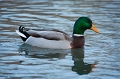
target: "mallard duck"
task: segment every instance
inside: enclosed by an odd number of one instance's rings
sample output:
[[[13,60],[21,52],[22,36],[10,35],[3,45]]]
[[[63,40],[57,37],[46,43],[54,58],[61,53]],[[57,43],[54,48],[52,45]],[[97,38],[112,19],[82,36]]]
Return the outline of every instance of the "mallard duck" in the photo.
[[[17,29],[16,31],[25,43],[30,44],[28,45],[36,46],[42,48],[46,48],[61,49],[67,49],[76,48],[80,48],[84,46],[84,34],[85,30],[90,29],[96,32],[96,33],[100,33],[97,29],[93,24],[91,20],[92,19],[90,19],[87,17],[81,17],[77,19],[74,25],[72,37],[71,39],[70,36],[66,33],[62,31],[56,30],[47,30],[31,29],[25,30],[23,26],[20,26],[18,31]]]

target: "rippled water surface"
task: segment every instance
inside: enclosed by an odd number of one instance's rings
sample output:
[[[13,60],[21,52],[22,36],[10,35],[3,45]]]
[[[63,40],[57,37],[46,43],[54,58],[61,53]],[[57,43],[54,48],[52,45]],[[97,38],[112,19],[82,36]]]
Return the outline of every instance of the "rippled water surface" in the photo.
[[[0,0],[0,79],[120,79],[120,24],[120,0],[65,0],[60,0],[62,1],[54,0]],[[46,49],[42,49],[37,47],[34,47],[24,44],[23,43],[19,36],[15,33],[15,31],[20,25],[24,25],[25,27],[32,28],[53,28],[61,30],[71,35],[72,34],[72,30],[75,20],[82,16],[86,16],[91,18],[95,26],[100,30],[101,34],[97,34],[90,30],[85,31],[85,36],[86,40],[84,48],[79,49],[65,50]]]

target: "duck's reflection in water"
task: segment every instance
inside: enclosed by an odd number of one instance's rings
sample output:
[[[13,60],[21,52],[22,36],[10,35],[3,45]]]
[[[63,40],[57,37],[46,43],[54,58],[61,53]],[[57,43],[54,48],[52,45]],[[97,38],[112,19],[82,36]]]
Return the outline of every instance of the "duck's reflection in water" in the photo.
[[[43,49],[36,47],[31,46],[26,44],[22,44],[24,45],[21,45],[20,49],[18,50],[20,50],[20,54],[31,58],[35,58],[46,59],[54,59],[55,58],[60,59],[64,59],[67,54],[70,54],[71,51],[72,57],[73,62],[74,60],[74,65],[72,67],[72,71],[77,72],[77,74],[82,75],[90,73],[95,66],[95,64],[89,64],[84,62],[84,49],[83,48],[73,49],[69,50],[71,49],[67,50],[60,50],[56,49],[58,50],[52,49]]]
[[[90,73],[92,70],[93,67],[94,69],[95,65],[96,64],[89,64],[84,62],[84,49],[82,48],[78,48],[80,49],[71,49],[72,57],[72,58],[74,62],[74,66],[72,66],[72,71],[74,71],[78,73],[80,75],[82,75]]]

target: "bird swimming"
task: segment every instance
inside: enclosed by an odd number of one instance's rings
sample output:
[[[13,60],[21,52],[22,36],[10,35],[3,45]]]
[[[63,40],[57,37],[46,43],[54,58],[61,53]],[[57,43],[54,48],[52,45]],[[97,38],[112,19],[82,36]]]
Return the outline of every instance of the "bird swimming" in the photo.
[[[97,33],[100,33],[98,29],[93,25],[95,24],[93,24],[91,19],[87,17],[82,17],[78,18],[74,24],[73,30],[72,37],[71,37],[66,33],[62,31],[54,29],[55,30],[51,30],[37,29],[31,29],[25,30],[24,28],[26,27],[20,26],[18,31],[17,29],[16,32],[20,37],[21,37],[25,44],[26,43],[30,45],[35,46],[42,48],[46,48],[59,49],[67,49],[80,48],[84,46],[85,39],[84,36],[84,32],[88,29],[90,29]]]

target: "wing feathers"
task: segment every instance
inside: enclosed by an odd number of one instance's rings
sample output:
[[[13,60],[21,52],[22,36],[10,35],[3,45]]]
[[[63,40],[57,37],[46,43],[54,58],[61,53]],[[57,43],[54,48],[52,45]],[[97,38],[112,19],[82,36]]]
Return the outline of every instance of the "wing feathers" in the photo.
[[[46,31],[40,31],[30,30],[26,32],[31,36],[36,37],[40,37],[51,40],[68,40],[69,39],[69,35],[67,35],[67,34],[63,32],[50,30],[48,31],[44,30]]]

